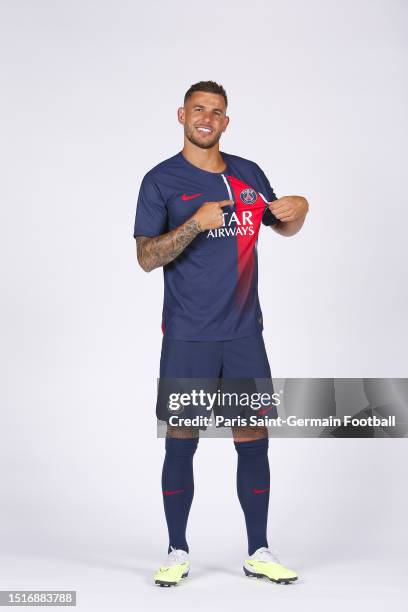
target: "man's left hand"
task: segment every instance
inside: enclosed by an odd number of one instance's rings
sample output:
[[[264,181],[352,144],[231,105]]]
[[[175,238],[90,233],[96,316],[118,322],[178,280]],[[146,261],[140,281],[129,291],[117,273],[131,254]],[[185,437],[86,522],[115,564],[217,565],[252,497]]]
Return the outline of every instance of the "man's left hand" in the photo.
[[[270,210],[279,221],[284,222],[290,222],[302,219],[306,216],[309,207],[306,199],[301,196],[284,196],[268,204]]]

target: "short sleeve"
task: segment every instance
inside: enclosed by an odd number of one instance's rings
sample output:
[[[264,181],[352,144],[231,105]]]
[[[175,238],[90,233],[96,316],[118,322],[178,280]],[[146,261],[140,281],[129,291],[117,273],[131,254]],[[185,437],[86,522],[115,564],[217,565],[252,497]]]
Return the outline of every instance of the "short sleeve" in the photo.
[[[134,228],[134,238],[139,235],[153,237],[161,234],[166,230],[167,224],[167,209],[166,204],[159,190],[150,173],[147,173],[144,177],[141,184],[139,192],[136,210]]]
[[[266,198],[269,203],[278,199],[268,179],[265,174],[259,166],[256,166],[260,176],[260,181],[263,186],[264,190],[263,194]],[[273,214],[268,207],[266,207],[262,217],[262,224],[266,226],[274,225],[278,223],[278,220]]]

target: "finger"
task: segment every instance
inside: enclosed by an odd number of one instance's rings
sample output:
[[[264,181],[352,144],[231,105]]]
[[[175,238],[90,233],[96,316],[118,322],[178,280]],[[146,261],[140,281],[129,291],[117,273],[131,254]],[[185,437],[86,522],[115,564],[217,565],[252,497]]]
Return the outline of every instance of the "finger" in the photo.
[[[276,214],[280,214],[289,213],[291,212],[289,208],[287,206],[283,205],[276,207],[270,207],[271,212],[276,215]]]
[[[233,206],[234,202],[233,200],[226,200],[218,202],[219,207],[222,208],[228,206]]]
[[[275,200],[268,202],[269,207],[270,206],[273,205],[278,206],[284,204],[285,202],[286,197],[284,195],[283,197],[275,199]]]
[[[278,200],[270,203],[269,204],[269,208],[273,209],[288,208],[289,208],[288,202]]]
[[[293,216],[291,215],[284,215],[280,217],[279,220],[283,222],[289,222],[294,220]]]
[[[291,214],[290,212],[276,212],[275,210],[274,216],[280,220],[285,217],[286,218],[292,215]]]

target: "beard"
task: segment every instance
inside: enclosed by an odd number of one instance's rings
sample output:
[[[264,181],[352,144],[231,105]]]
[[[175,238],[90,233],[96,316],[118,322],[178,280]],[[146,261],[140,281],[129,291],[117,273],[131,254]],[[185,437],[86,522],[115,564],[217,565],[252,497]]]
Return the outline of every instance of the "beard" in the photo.
[[[194,127],[185,125],[185,131],[184,129],[186,138],[193,144],[201,148],[206,149],[211,148],[218,143],[221,137],[222,132],[216,132],[211,135],[211,137],[207,138],[200,139],[200,137],[195,135],[194,131]]]

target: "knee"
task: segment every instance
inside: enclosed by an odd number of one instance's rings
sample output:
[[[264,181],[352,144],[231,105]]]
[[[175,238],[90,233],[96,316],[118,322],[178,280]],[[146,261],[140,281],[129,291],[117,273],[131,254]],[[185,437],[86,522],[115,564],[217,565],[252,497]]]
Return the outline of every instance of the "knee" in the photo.
[[[186,458],[190,457],[192,459],[194,455],[198,445],[199,438],[197,437],[183,438],[166,436],[165,442],[166,458]]]
[[[167,432],[166,436],[173,438],[185,439],[198,438],[199,434],[198,432],[198,428],[193,427],[181,426],[172,426],[168,424],[167,427]]]
[[[243,426],[239,427],[232,427],[232,431],[234,442],[246,442],[254,440],[264,439],[264,438],[268,439],[268,431],[266,427],[262,426],[248,426],[246,427]]]
[[[239,440],[241,441],[234,440],[234,445],[239,457],[244,457],[255,460],[267,458],[269,445],[269,437],[262,437],[264,438],[253,439],[246,441]]]

